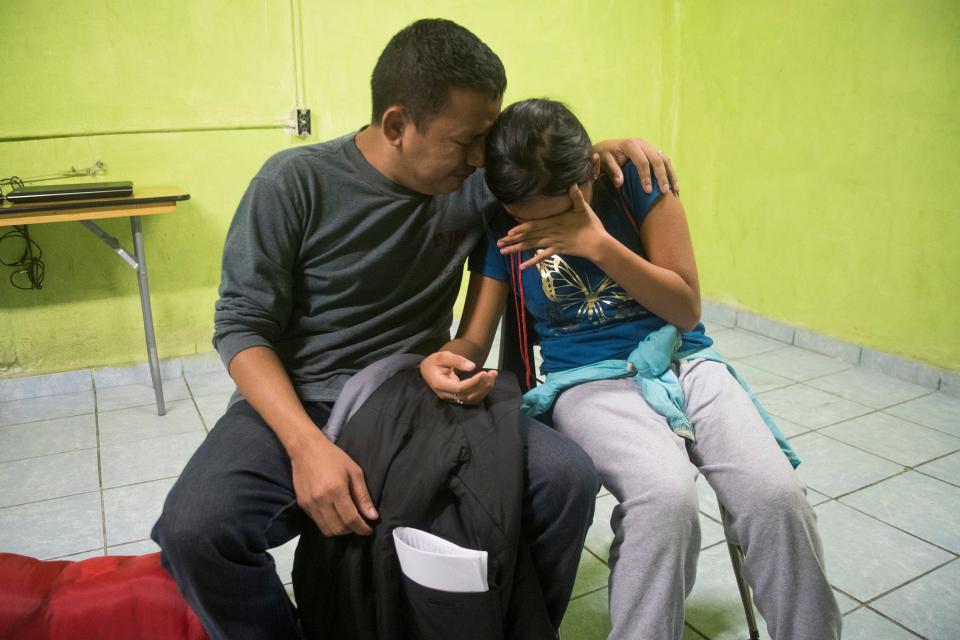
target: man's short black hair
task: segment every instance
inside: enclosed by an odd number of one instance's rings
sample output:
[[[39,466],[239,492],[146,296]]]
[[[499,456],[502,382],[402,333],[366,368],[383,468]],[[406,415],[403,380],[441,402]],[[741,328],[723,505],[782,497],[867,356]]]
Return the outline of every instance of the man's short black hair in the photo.
[[[516,203],[538,196],[565,195],[573,184],[581,185],[588,181],[592,174],[593,150],[590,138],[583,126],[573,113],[562,103],[545,99],[530,99],[512,104],[500,114],[487,134],[485,157],[485,179],[492,193],[504,204]]]
[[[372,123],[379,123],[385,111],[392,105],[400,105],[419,130],[446,105],[451,87],[475,91],[494,100],[501,98],[506,88],[505,70],[499,57],[474,34],[452,21],[441,19],[423,19],[413,23],[394,35],[380,56],[372,74],[371,83],[373,108]]]

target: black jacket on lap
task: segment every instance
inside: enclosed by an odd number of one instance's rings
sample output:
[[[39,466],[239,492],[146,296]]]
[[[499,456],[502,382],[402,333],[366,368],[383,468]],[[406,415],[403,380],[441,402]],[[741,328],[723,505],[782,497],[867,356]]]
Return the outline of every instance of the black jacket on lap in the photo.
[[[540,586],[520,531],[523,484],[523,453],[518,427],[520,393],[514,375],[502,373],[482,405],[475,407],[458,406],[439,400],[423,381],[417,369],[406,369],[394,375],[375,390],[343,427],[336,443],[363,469],[367,486],[380,515],[371,536],[326,537],[313,525],[302,533],[295,557],[292,581],[305,635],[311,640],[473,640],[502,639],[545,640],[554,638]],[[427,531],[463,547],[488,551],[488,593],[455,593],[438,591],[418,584],[402,575],[394,548],[392,530],[402,525]]]

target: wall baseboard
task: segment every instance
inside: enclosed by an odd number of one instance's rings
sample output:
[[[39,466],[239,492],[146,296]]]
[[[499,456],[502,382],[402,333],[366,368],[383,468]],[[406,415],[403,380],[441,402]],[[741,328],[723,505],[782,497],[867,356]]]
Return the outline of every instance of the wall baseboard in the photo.
[[[834,337],[769,319],[757,314],[739,308],[731,304],[703,300],[703,320],[708,325],[713,323],[750,331],[778,341],[842,360],[851,364],[879,371],[891,377],[955,396],[960,398],[960,373],[942,369],[907,358],[879,351],[844,341]]]

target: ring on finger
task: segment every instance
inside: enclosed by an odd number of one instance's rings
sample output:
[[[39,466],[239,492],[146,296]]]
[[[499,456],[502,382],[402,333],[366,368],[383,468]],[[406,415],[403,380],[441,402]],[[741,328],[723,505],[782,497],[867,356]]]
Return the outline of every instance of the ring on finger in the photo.
[[[662,156],[663,155],[663,151],[659,149],[657,150],[657,154]]]
[[[459,405],[463,405],[464,403],[462,397],[458,394],[454,394],[454,398],[455,403]]]

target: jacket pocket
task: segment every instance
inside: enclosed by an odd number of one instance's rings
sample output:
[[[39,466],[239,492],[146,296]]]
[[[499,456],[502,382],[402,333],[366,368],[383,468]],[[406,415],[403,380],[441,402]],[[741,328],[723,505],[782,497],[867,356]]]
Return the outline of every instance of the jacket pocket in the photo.
[[[405,594],[412,618],[417,628],[420,640],[448,640],[453,637],[462,640],[503,640],[504,636],[502,615],[499,590],[492,589],[484,592],[454,592],[442,591],[425,587],[403,575]]]

